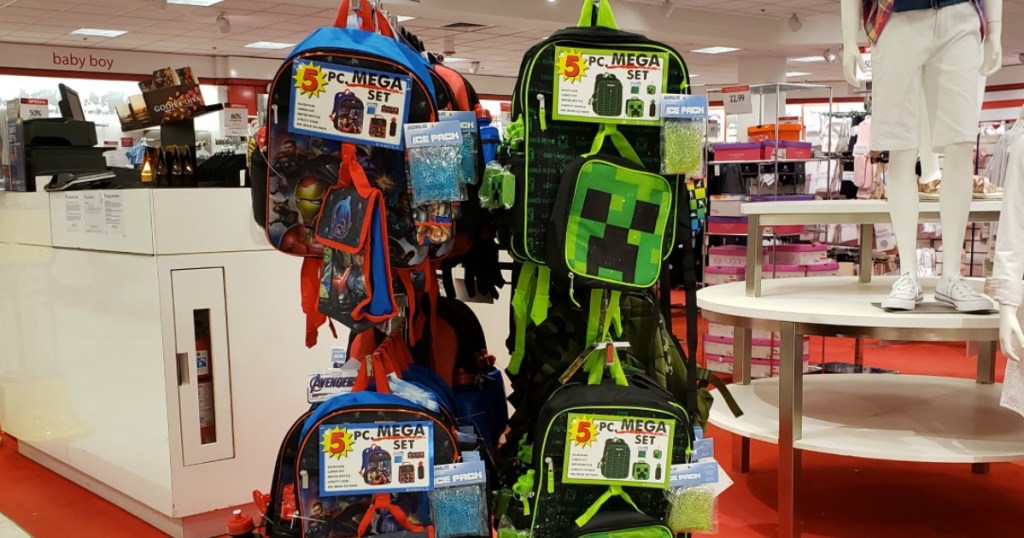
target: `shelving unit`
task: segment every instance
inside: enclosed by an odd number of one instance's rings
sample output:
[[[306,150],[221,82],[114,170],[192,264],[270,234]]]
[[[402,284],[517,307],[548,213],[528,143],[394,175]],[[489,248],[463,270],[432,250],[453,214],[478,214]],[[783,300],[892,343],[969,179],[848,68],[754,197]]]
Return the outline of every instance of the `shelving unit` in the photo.
[[[902,313],[888,313],[872,305],[886,296],[894,278],[880,278],[870,282],[833,277],[766,281],[762,294],[752,298],[742,282],[700,289],[697,302],[707,320],[734,326],[735,383],[729,387],[746,413],[737,419],[724,409],[712,408],[710,423],[734,433],[733,469],[740,473],[749,471],[750,438],[779,444],[779,536],[785,538],[800,536],[801,450],[890,460],[973,464],[974,472],[988,472],[987,463],[1024,460],[1024,422],[1008,415],[998,406],[998,385],[994,385],[998,315]],[[977,383],[929,377],[839,375],[804,378],[802,371],[802,339],[806,335],[856,337],[908,341],[975,341],[978,349]],[[779,331],[781,343],[780,377],[750,383],[752,330]],[[935,285],[937,278],[924,281],[926,289]]]

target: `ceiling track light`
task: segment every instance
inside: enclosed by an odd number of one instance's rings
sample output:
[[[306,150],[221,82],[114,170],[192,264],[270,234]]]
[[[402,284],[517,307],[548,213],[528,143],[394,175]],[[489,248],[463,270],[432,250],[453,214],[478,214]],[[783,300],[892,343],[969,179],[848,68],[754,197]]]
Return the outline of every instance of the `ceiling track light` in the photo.
[[[802,22],[797,14],[794,12],[788,20],[788,24],[791,30],[795,32],[799,31],[802,27]]]
[[[231,22],[223,11],[216,17],[216,23],[221,33],[229,33],[231,30]]]
[[[662,15],[666,18],[670,18],[674,11],[675,7],[672,0],[664,0],[661,6],[660,10]]]
[[[837,55],[833,52],[831,48],[826,48],[822,56],[827,63],[831,64],[835,63],[837,59]]]
[[[480,71],[481,67],[481,62],[479,61],[474,61],[472,62],[471,62],[469,70],[471,74],[476,74]]]

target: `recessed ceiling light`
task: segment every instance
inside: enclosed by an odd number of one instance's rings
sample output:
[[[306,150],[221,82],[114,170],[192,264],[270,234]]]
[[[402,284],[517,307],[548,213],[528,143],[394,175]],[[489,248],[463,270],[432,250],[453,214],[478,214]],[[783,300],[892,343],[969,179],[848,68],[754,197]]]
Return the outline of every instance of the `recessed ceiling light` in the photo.
[[[820,62],[826,61],[825,57],[821,55],[817,56],[810,56],[793,58],[789,58],[788,61],[791,62],[807,63]]]
[[[788,72],[786,73],[786,77],[798,77],[810,75],[812,74],[808,72],[793,71],[795,72]]]
[[[709,54],[719,54],[731,52],[740,50],[739,48],[720,46],[713,46],[704,48],[691,50],[691,52]]]
[[[455,57],[451,57],[445,56],[444,61],[446,63],[448,63],[463,62],[468,60],[464,58]]]
[[[694,78],[702,76],[703,75],[693,73],[689,73],[691,74],[688,74],[689,78]]]
[[[96,36],[101,37],[116,37],[127,33],[127,31],[106,29],[85,28],[81,28],[71,32],[72,35]]]
[[[167,3],[174,4],[196,6],[206,7],[214,5],[219,3],[224,0],[167,0]]]
[[[416,19],[417,18],[413,16],[397,15],[396,17],[398,22],[400,23],[405,22]]]
[[[295,44],[287,43],[274,42],[264,41],[259,41],[245,45],[246,48],[263,49],[273,49],[273,50],[290,48],[295,46]]]

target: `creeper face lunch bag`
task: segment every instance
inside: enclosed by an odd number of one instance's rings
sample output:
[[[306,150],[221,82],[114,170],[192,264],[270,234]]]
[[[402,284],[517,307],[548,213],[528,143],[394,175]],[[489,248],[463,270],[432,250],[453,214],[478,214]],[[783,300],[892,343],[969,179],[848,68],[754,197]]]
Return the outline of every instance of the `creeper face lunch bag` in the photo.
[[[616,127],[604,126],[594,142],[592,152],[569,166],[558,191],[548,238],[546,262],[556,274],[562,274],[584,285],[623,290],[650,287],[656,283],[661,271],[666,232],[673,215],[673,188],[663,176],[644,170],[636,154]],[[604,144],[609,135],[614,145],[625,158],[598,153]]]

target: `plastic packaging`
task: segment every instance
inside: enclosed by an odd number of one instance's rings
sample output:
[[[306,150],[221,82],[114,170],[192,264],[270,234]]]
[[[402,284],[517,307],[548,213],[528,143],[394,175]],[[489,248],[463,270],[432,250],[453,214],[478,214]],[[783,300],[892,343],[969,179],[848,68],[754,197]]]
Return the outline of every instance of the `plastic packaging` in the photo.
[[[461,130],[458,124],[453,122],[411,124],[406,126],[406,140],[412,201],[414,207],[432,203],[461,201],[465,199],[466,191],[464,184],[459,180],[461,160],[462,140]]]
[[[485,170],[483,182],[479,191],[480,204],[482,208],[491,210],[496,209],[508,209],[513,206],[515,195],[515,177],[509,166],[504,166],[495,161],[488,164]]]
[[[676,534],[687,533],[694,533],[713,534],[717,533],[717,505],[714,487],[708,485],[676,487],[666,489],[666,496],[670,502],[670,507],[666,522],[671,530]]]
[[[700,172],[703,166],[704,146],[704,126],[703,122],[688,120],[665,119],[662,130],[662,168],[661,173],[667,175],[692,175]]]
[[[429,494],[436,538],[456,538],[474,536],[490,536],[490,517],[488,507],[486,473],[485,464],[481,461],[469,461],[457,464],[435,466],[435,489]]]
[[[706,97],[685,95],[665,95],[662,99],[661,115],[664,120],[662,130],[662,161],[661,173],[665,175],[694,175],[702,172],[705,152],[705,138],[708,109]]]
[[[440,117],[441,121],[449,121],[458,122],[462,135],[462,147],[460,152],[461,162],[460,160],[459,180],[464,184],[477,184],[480,178],[480,174],[477,168],[477,164],[480,158],[480,142],[479,129],[475,113],[471,111],[440,111]]]

